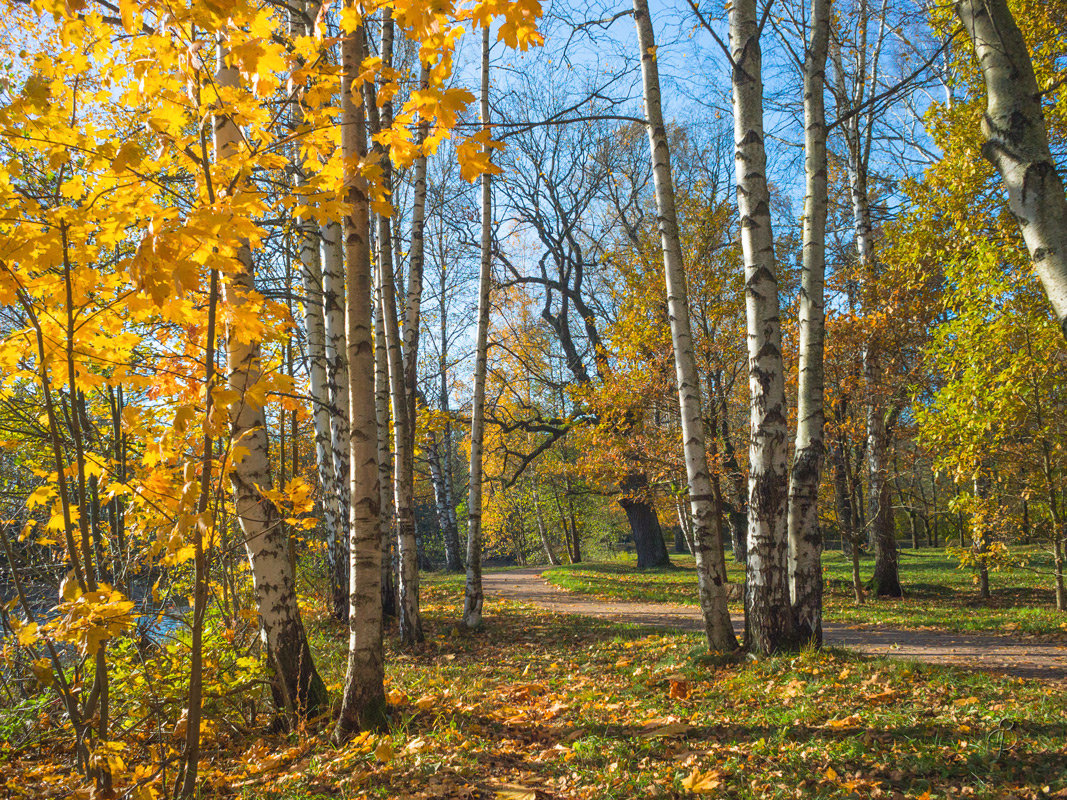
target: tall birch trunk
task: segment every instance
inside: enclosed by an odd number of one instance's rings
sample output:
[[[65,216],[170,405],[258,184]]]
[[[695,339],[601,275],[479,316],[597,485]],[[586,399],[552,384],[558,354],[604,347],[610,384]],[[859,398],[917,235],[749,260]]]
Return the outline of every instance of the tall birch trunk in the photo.
[[[679,532],[681,539],[681,543],[676,537],[676,552],[682,554],[687,551],[691,553],[695,553],[695,544],[690,523],[691,514],[686,511],[684,504],[681,498],[676,498],[676,511],[679,524]]]
[[[436,511],[445,551],[445,569],[450,572],[463,571],[458,534],[455,524],[450,487],[450,477],[446,476],[441,450],[444,445],[431,429],[427,434],[428,440],[427,457],[434,491]]]
[[[411,231],[411,243],[404,318],[402,329],[405,385],[407,390],[410,425],[411,449],[415,448],[418,348],[420,329],[420,317],[425,259],[425,225],[427,194],[427,158],[421,147],[414,165],[414,192]],[[418,125],[420,146],[425,140],[429,131],[429,118],[421,118]],[[429,85],[429,67],[422,63],[420,70],[420,88],[425,91]],[[391,117],[392,111],[390,102],[383,110]]]
[[[342,226],[335,221],[321,227],[324,260],[323,287],[323,298],[326,334],[327,383],[331,406],[331,439],[336,492],[338,496],[338,512],[343,534],[334,540],[337,548],[333,563],[338,566],[337,583],[344,588],[344,613],[347,614],[347,600],[349,580],[348,567],[349,560],[348,545],[350,530],[350,428],[349,376],[346,342],[344,251]]]
[[[322,494],[321,501],[327,548],[327,558],[334,617],[340,621],[346,618],[348,606],[348,592],[346,526],[341,511],[342,487],[347,486],[347,479],[336,470],[333,428],[341,412],[334,403],[335,394],[330,384],[330,356],[327,351],[326,296],[323,277],[320,227],[311,217],[297,218],[298,251],[305,294],[304,318],[308,349],[308,365],[317,470]],[[303,7],[290,9],[290,34],[295,37],[307,34],[308,21],[317,11],[314,0]],[[306,185],[306,176],[297,146],[294,150],[294,165],[301,185]],[[298,128],[307,122],[303,108],[294,95],[294,123]]]
[[[793,466],[791,471],[788,521],[790,590],[798,637],[819,645],[822,641],[822,577],[821,558],[823,543],[818,514],[818,494],[824,458],[824,307],[825,239],[827,215],[827,162],[824,87],[830,23],[830,0],[813,0],[810,26],[811,32],[803,66],[805,133],[805,165],[806,191],[803,226],[803,264],[799,303],[800,333],[798,375],[797,425]]]
[[[307,341],[316,461],[322,493],[323,524],[326,530],[327,553],[334,618],[341,620],[346,618],[348,603],[347,566],[347,548],[343,546],[345,528],[340,515],[340,492],[337,485],[339,476],[335,467],[331,419],[340,413],[331,401],[327,374],[326,333],[318,227],[308,220],[299,220],[300,256],[305,293],[304,312]]]
[[[346,263],[348,268],[346,300],[347,322],[347,349],[349,369],[351,483],[349,647],[347,671],[341,709],[333,737],[341,741],[356,730],[379,726],[385,717],[384,674],[382,637],[380,491],[378,473],[378,440],[374,396],[374,349],[372,333],[372,274],[370,254],[370,223],[368,198],[361,185],[357,164],[366,159],[366,123],[358,80],[364,59],[363,30],[346,31],[341,41],[342,153],[349,170],[344,175],[347,206],[344,226]]]
[[[390,419],[388,361],[382,312],[380,270],[378,270],[375,292],[375,363],[374,386],[377,434],[378,471],[381,502],[380,523],[382,543],[381,585],[383,616],[392,618],[397,616],[397,604],[396,589],[393,578],[394,540],[393,469],[392,453],[390,447]]]
[[[486,372],[487,368],[487,344],[489,320],[491,236],[491,177],[487,171],[481,177],[481,225],[479,291],[473,400],[472,407],[468,512],[467,566],[463,622],[469,629],[481,626],[483,599],[481,559],[482,541],[482,508],[483,452]],[[489,132],[489,28],[485,27],[482,35],[480,118],[482,130]]]
[[[769,653],[793,647],[797,643],[789,594],[787,564],[787,435],[788,431],[781,346],[780,313],[764,143],[762,62],[756,0],[736,0],[730,10],[730,31],[735,132],[735,161],[742,250],[745,267],[750,399],[749,504],[747,553],[748,561],[745,596],[746,622],[746,643],[754,652]]]
[[[847,77],[839,47],[835,47],[832,55],[837,76],[837,97],[840,112],[851,112],[843,130],[847,154],[847,163],[858,264],[864,283],[863,303],[867,310],[877,308],[879,301],[879,272],[874,250],[874,230],[871,211],[868,178],[873,136],[874,118],[869,110],[861,114],[869,87],[878,86],[878,73],[886,29],[884,18],[874,42],[868,45],[866,26],[861,27],[861,38],[857,45],[857,63],[851,68],[857,87],[849,107],[847,99]],[[889,442],[885,419],[885,405],[881,392],[883,377],[878,331],[872,328],[867,334],[862,353],[862,374],[867,393],[866,403],[867,461],[869,484],[867,516],[869,537],[875,549],[875,565],[871,583],[873,593],[877,596],[899,597],[902,593],[899,581],[899,569],[889,482]],[[867,10],[865,5],[860,12],[865,15]]]
[[[882,368],[877,335],[871,332],[864,346],[862,371],[868,394],[866,412],[867,442],[867,463],[869,479],[868,514],[870,537],[875,549],[875,565],[871,583],[874,596],[902,597],[889,479],[889,443],[885,420],[885,408],[881,398]],[[866,159],[858,143],[852,149],[849,168],[856,242],[860,266],[868,285],[868,302],[873,305],[877,278],[873,241],[873,229],[869,200]]]
[[[694,553],[698,579],[698,595],[709,649],[716,651],[730,651],[737,647],[727,605],[726,575],[718,554],[721,549],[721,515],[712,490],[701,407],[701,389],[693,347],[682,250],[680,245],[668,143],[662,112],[654,33],[646,0],[633,0],[634,16],[641,59],[644,101],[653,173],[677,386],[684,454],[692,514]]]
[[[234,458],[229,475],[234,497],[235,511],[250,562],[264,647],[275,675],[272,688],[276,706],[303,714],[316,711],[326,703],[326,688],[315,669],[302,622],[296,594],[295,578],[288,552],[288,538],[279,511],[263,492],[272,488],[265,413],[263,407],[256,404],[252,390],[262,378],[261,342],[250,338],[231,322],[226,326],[227,386],[240,398],[228,408],[233,446],[245,450],[244,457]],[[255,302],[254,269],[251,251],[246,241],[237,250],[236,268],[223,286],[223,303],[231,308],[230,318],[239,317],[242,307]],[[222,164],[238,155],[242,133],[228,116],[218,115],[214,121],[215,158]],[[226,65],[226,49],[220,46],[215,84],[222,89],[237,88],[239,81],[238,69]]]
[[[419,607],[418,560],[414,508],[414,422],[405,379],[405,362],[398,314],[391,217],[382,213],[378,218],[378,267],[380,272],[381,300],[380,310],[383,321],[387,350],[393,437],[395,453],[394,490],[399,562],[398,579],[398,610],[400,632],[404,642],[410,644],[421,642],[424,637]],[[384,102],[379,120],[373,84],[367,83],[365,87],[368,110],[371,116],[372,127],[378,130],[392,126],[392,102]],[[391,9],[385,8],[382,12],[381,56],[383,69],[391,68],[393,44],[393,21]],[[387,191],[392,191],[392,172],[388,149],[380,150],[380,164]]]
[[[446,540],[451,542],[452,554],[446,564],[448,571],[463,571],[463,564],[460,546],[454,489],[454,481],[451,418],[449,397],[448,330],[447,304],[444,299],[448,292],[447,283],[446,257],[443,242],[439,242],[439,261],[441,268],[439,279],[439,295],[441,302],[439,317],[439,371],[440,375],[439,390],[439,404],[445,419],[440,452],[441,486],[443,506],[446,516],[442,523]],[[446,554],[449,549],[446,545]]]
[[[350,418],[349,375],[346,336],[345,279],[343,228],[339,223],[331,222],[320,227],[323,256],[323,296],[326,333],[327,382],[331,406],[331,432],[333,463],[338,501],[338,512],[343,534],[336,539],[337,549],[333,563],[340,565],[337,581],[345,588],[345,615],[347,608],[350,519]]]
[[[1039,279],[1051,303],[1063,335],[1067,338],[1067,197],[1051,152],[1041,104],[1042,94],[1037,84],[1026,42],[1005,0],[958,0],[955,10],[972,41],[987,89],[987,109],[982,120],[982,131],[986,141],[982,153],[998,170],[1008,194],[1008,205],[1018,223]]]

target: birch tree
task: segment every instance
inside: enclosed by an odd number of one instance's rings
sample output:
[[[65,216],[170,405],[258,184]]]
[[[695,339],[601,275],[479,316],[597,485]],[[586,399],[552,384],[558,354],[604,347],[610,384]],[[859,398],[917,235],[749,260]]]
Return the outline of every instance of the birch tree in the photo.
[[[399,322],[393,252],[394,243],[391,217],[387,214],[378,214],[378,268],[380,272],[381,300],[380,312],[384,325],[389,377],[391,414],[395,452],[394,489],[399,564],[398,575],[398,611],[402,639],[409,644],[423,641],[423,634],[418,595],[418,567],[414,509],[414,419],[407,386],[401,327]],[[393,43],[393,19],[391,9],[385,7],[382,11],[381,57],[383,70],[392,69]],[[388,148],[384,147],[379,152],[384,184],[387,192],[391,191],[393,181]],[[392,101],[387,99],[382,104],[380,121],[371,127],[379,130],[392,128]],[[377,116],[377,103],[372,83],[364,85],[368,96],[367,107],[373,118]]]
[[[883,1],[877,31],[872,42],[869,36],[870,10],[866,0],[862,0],[855,14],[858,34],[854,43],[855,62],[846,67],[840,43],[835,43],[832,52],[836,77],[834,91],[844,139],[858,271],[863,280],[863,303],[869,311],[880,306],[880,270],[875,251],[870,186],[870,165],[875,130],[875,112],[871,99],[879,86],[882,55],[888,32],[887,3]],[[886,422],[887,409],[882,395],[884,390],[883,345],[876,327],[870,326],[862,345],[862,374],[866,390],[866,453],[868,476],[868,522],[870,537],[875,549],[875,565],[871,583],[872,592],[877,596],[902,596],[889,481],[890,445]]]
[[[481,626],[484,599],[481,574],[483,449],[485,414],[485,391],[489,318],[491,243],[491,176],[487,170],[481,177],[481,214],[479,292],[471,428],[468,516],[467,566],[463,622],[469,629]],[[486,26],[482,31],[481,64],[480,123],[487,138],[491,131],[489,118],[489,30]]]
[[[762,59],[756,0],[737,0],[730,8],[730,26],[737,196],[746,284],[746,304],[750,399],[748,557],[745,596],[747,645],[756,652],[769,653],[794,646],[795,635],[787,575],[787,417],[781,343],[780,312],[764,142]]]
[[[803,261],[799,304],[800,330],[798,378],[797,424],[794,457],[791,473],[788,518],[790,592],[799,638],[818,644],[822,638],[822,541],[818,513],[818,495],[825,453],[824,434],[824,377],[823,373],[825,245],[827,213],[827,168],[825,104],[824,96],[831,7],[830,0],[814,0],[811,7],[810,38],[805,49],[803,63],[806,189],[803,224]]]
[[[1067,196],[1051,152],[1041,104],[1043,95],[1038,86],[1026,42],[1005,0],[959,0],[954,7],[973,45],[987,91],[987,108],[981,122],[985,143],[981,152],[998,170],[1008,195],[1008,205],[1018,224],[1039,279],[1050,302],[1062,333],[1067,337]]]
[[[347,317],[347,348],[349,371],[351,482],[349,641],[347,671],[341,709],[333,737],[341,741],[356,730],[379,726],[385,715],[384,672],[382,640],[380,491],[378,469],[378,434],[374,392],[374,349],[372,333],[372,284],[369,201],[359,169],[367,156],[365,111],[360,88],[364,52],[362,27],[350,19],[341,40],[342,151],[347,168],[344,178],[347,207],[344,222],[345,252],[347,267],[346,305]],[[354,9],[352,2],[345,2],[346,9]]]
[[[262,376],[260,340],[250,336],[239,323],[242,314],[253,314],[261,296],[255,291],[255,271],[249,243],[243,241],[234,255],[233,271],[223,285],[222,304],[229,309],[226,330],[227,385],[234,398],[228,407],[233,451],[229,476],[234,498],[235,512],[250,563],[263,641],[269,663],[275,673],[273,692],[277,707],[310,714],[324,706],[327,691],[313,664],[298,605],[287,532],[278,509],[265,493],[273,488],[265,414],[258,384]],[[222,111],[214,117],[214,143],[216,160],[222,165],[238,162],[242,139],[239,127]],[[238,88],[239,73],[236,67],[227,63],[225,46],[220,47],[216,83],[222,92]]]
[[[397,598],[393,578],[395,549],[393,492],[393,463],[390,445],[390,395],[387,350],[382,310],[380,270],[377,270],[374,294],[375,319],[374,348],[374,389],[377,430],[378,469],[381,505],[379,516],[382,542],[381,591],[384,617],[393,617],[397,616]]]
[[[323,254],[323,306],[325,320],[327,381],[330,408],[333,472],[334,479],[331,485],[338,498],[339,535],[334,538],[335,552],[331,560],[331,589],[335,598],[335,614],[340,614],[339,618],[346,618],[348,611],[349,560],[348,545],[350,518],[350,486],[349,379],[345,327],[345,304],[343,234],[341,225],[333,220],[320,228]]]
[[[698,595],[709,649],[728,652],[737,646],[727,604],[727,591],[724,565],[718,555],[722,547],[721,509],[712,490],[701,407],[701,387],[694,354],[682,250],[680,245],[669,149],[662,111],[654,32],[646,0],[633,0],[634,16],[641,59],[644,103],[651,156],[675,368],[684,452],[692,517],[694,550],[698,579]]]
[[[325,297],[322,268],[321,235],[319,225],[308,215],[297,217],[296,226],[299,259],[304,290],[304,323],[308,354],[307,362],[317,470],[322,491],[322,520],[326,536],[326,549],[334,618],[344,619],[347,613],[347,558],[344,543],[345,528],[340,508],[341,497],[340,480],[335,464],[332,420],[341,414],[334,404],[330,389]],[[307,35],[307,13],[315,13],[315,5],[309,4],[306,8],[290,10],[290,34],[294,37]],[[307,188],[307,173],[299,158],[299,148],[295,148],[294,157],[298,182],[303,188]],[[294,95],[294,127],[299,129],[307,124],[300,101]]]

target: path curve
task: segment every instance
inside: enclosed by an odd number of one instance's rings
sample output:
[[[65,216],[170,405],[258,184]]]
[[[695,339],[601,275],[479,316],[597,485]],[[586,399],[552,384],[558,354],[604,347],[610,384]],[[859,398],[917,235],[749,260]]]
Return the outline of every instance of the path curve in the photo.
[[[1034,642],[1002,635],[895,629],[887,627],[863,628],[828,622],[824,627],[825,645],[851,649],[865,654],[920,661],[931,664],[965,667],[1017,677],[1067,682],[1067,646]],[[607,600],[563,590],[546,582],[541,575],[548,567],[538,566],[483,574],[483,586],[487,599],[497,598],[529,603],[554,612],[595,617],[624,623],[682,630],[703,630],[698,607],[672,604]],[[739,636],[743,629],[743,620],[737,614],[732,619]]]

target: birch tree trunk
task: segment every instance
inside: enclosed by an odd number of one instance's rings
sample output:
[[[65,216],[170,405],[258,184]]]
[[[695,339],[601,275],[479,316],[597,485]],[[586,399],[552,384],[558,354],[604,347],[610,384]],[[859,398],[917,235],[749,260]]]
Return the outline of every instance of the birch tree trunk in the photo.
[[[427,432],[428,439],[427,458],[434,491],[436,512],[445,551],[445,571],[454,572],[462,571],[462,563],[459,546],[458,533],[453,523],[454,509],[450,508],[451,502],[451,494],[444,468],[441,451],[443,444],[432,430]]]
[[[535,487],[532,497],[534,505],[539,536],[547,559],[550,565],[556,566],[561,563],[550,542],[538,491]]]
[[[369,205],[356,165],[366,158],[366,123],[358,81],[364,57],[363,30],[345,31],[341,41],[342,153],[349,170],[344,176],[347,206],[344,229],[346,262],[348,268],[346,300],[347,322],[347,349],[349,369],[351,482],[349,649],[344,694],[333,738],[343,740],[356,730],[379,726],[384,721],[385,711],[383,650],[382,643],[380,489],[378,479],[378,440],[374,396],[374,353],[372,337],[372,283]]]
[[[228,408],[233,446],[245,450],[244,458],[234,458],[229,475],[237,517],[249,559],[265,651],[275,675],[272,686],[276,707],[309,715],[326,704],[326,689],[313,664],[297,601],[293,567],[288,555],[288,538],[278,509],[262,493],[272,488],[265,413],[252,391],[261,379],[261,344],[231,323],[226,326],[227,386],[240,398]],[[223,286],[223,302],[231,308],[230,318],[240,317],[241,308],[256,302],[252,253],[246,241],[237,250],[235,269]],[[220,114],[214,118],[214,142],[216,159],[221,165],[238,154],[242,136],[236,124],[228,117]],[[237,88],[239,81],[238,69],[227,65],[225,47],[219,47],[216,85],[222,89]]]
[[[898,555],[892,510],[889,477],[889,445],[885,419],[885,409],[881,397],[882,371],[877,334],[870,333],[863,349],[863,375],[868,394],[866,413],[867,441],[867,462],[869,478],[868,513],[870,536],[875,549],[875,565],[871,583],[874,596],[899,597],[903,595],[899,580]],[[860,266],[867,278],[869,303],[873,305],[877,278],[872,237],[873,233],[869,200],[866,159],[857,144],[850,158],[850,176],[856,240]]]
[[[955,10],[972,41],[987,89],[987,109],[982,120],[982,131],[986,141],[982,153],[998,170],[1008,194],[1008,205],[1018,223],[1040,281],[1051,303],[1063,335],[1067,338],[1067,196],[1051,153],[1041,105],[1042,93],[1038,86],[1025,40],[1005,0],[958,0]]]
[[[824,88],[830,24],[830,0],[813,0],[811,9],[810,36],[803,67],[805,134],[805,165],[806,191],[803,226],[803,263],[799,307],[800,329],[798,381],[797,425],[793,466],[791,471],[788,521],[790,590],[798,638],[819,645],[822,641],[822,577],[821,558],[823,543],[818,514],[818,494],[824,458],[824,377],[823,373],[825,245],[827,213],[827,162]]]
[[[346,526],[341,511],[342,487],[347,485],[346,477],[339,474],[335,464],[333,428],[341,414],[334,402],[335,395],[330,384],[330,357],[327,351],[326,296],[323,277],[320,227],[310,217],[297,219],[298,249],[302,280],[305,292],[304,319],[308,350],[308,366],[317,468],[322,494],[321,501],[327,548],[327,558],[334,617],[341,621],[347,617],[348,595]],[[307,34],[309,20],[317,11],[315,1],[290,10],[290,32],[293,37]],[[294,125],[298,128],[306,123],[303,107],[294,95]],[[301,185],[306,185],[306,177],[297,146],[294,150],[294,165]]]
[[[297,220],[300,239],[300,257],[305,295],[304,312],[307,341],[316,461],[322,493],[323,524],[326,530],[327,553],[334,618],[341,620],[346,618],[348,603],[346,559],[339,558],[348,551],[338,540],[344,538],[344,526],[341,520],[339,505],[338,475],[335,467],[331,418],[340,414],[331,401],[328,384],[323,290],[318,227],[308,220]]]
[[[745,267],[750,399],[749,505],[745,601],[747,646],[758,653],[770,653],[795,646],[796,640],[787,575],[787,419],[781,349],[780,314],[764,144],[762,63],[756,0],[736,0],[729,11],[735,136],[735,161],[742,250]]]
[[[654,32],[646,0],[633,0],[634,16],[641,59],[644,102],[651,156],[673,350],[684,451],[692,516],[694,553],[698,579],[698,595],[709,648],[714,651],[730,651],[737,647],[727,605],[726,576],[718,554],[721,549],[721,515],[712,490],[706,450],[700,383],[693,348],[683,258],[679,238],[669,151],[662,111]]]
[[[448,570],[458,572],[464,570],[460,546],[454,489],[454,482],[451,419],[449,398],[448,329],[448,307],[444,299],[448,293],[447,281],[446,256],[442,240],[439,250],[439,262],[441,266],[438,296],[442,299],[439,314],[439,371],[440,375],[439,390],[439,404],[445,420],[442,436],[440,456],[441,486],[443,506],[446,516],[442,523],[446,544],[446,554],[451,550],[453,555],[448,557],[446,566]]]
[[[349,432],[348,357],[345,340],[345,257],[340,224],[332,222],[320,228],[323,254],[322,293],[322,307],[325,326],[325,365],[327,369],[327,393],[330,399],[330,431],[333,477],[330,486],[337,499],[338,534],[333,539],[334,554],[330,557],[331,572],[330,581],[334,599],[334,615],[341,620],[348,619],[348,544],[350,520],[349,459]],[[327,492],[327,487],[323,486],[323,493]]]
[[[398,581],[398,606],[400,631],[404,642],[410,644],[423,641],[424,636],[419,608],[418,561],[414,509],[414,422],[405,379],[405,364],[398,313],[393,255],[393,234],[390,216],[382,214],[378,216],[378,266],[380,271],[381,307],[387,349],[393,436],[395,452],[394,491],[399,560]],[[391,9],[384,7],[382,19],[381,55],[383,69],[391,68],[393,44],[393,21]],[[381,120],[377,120],[377,107],[372,84],[366,83],[367,103],[374,128],[392,127],[391,102],[383,103]],[[392,192],[392,171],[387,148],[382,148],[380,164],[386,188]]]
[[[412,453],[415,446],[418,348],[420,328],[420,315],[425,259],[425,220],[427,196],[427,157],[421,149],[414,165],[414,192],[411,231],[411,246],[404,319],[402,329],[405,385],[407,390]],[[418,137],[420,145],[425,141],[429,130],[429,118],[420,119]],[[422,64],[420,70],[420,87],[425,91],[429,85],[429,70],[426,64]],[[392,111],[390,102],[382,109],[391,119]]]
[[[392,490],[393,484],[393,466],[389,432],[390,417],[388,360],[382,311],[380,269],[375,290],[375,371],[374,378],[375,412],[377,423],[377,443],[379,483],[381,500],[380,523],[382,544],[381,587],[383,615],[391,618],[397,616],[397,604],[396,589],[393,578],[394,544],[394,523],[395,519]]]
[[[331,577],[333,584],[340,590],[344,619],[348,611],[350,510],[350,426],[349,377],[345,328],[345,276],[341,225],[334,221],[320,228],[324,255],[323,302],[326,336],[326,350],[327,384],[330,401],[330,416],[334,480],[341,534],[334,539],[336,549],[332,561],[337,573]]]
[[[483,474],[482,451],[484,435],[485,387],[487,364],[487,343],[489,319],[491,224],[491,177],[487,171],[481,177],[481,224],[479,292],[471,431],[468,512],[467,566],[463,622],[469,629],[481,626],[483,599],[481,559],[482,539],[482,499],[481,495]],[[489,28],[485,27],[482,34],[480,118],[482,130],[489,132]]]
[[[686,512],[683,501],[680,498],[676,500],[676,510],[679,523],[679,531],[681,538],[681,547],[677,547],[678,543],[676,539],[676,552],[683,553],[687,551],[691,553],[695,553],[695,544],[691,527],[690,522],[691,515]]]

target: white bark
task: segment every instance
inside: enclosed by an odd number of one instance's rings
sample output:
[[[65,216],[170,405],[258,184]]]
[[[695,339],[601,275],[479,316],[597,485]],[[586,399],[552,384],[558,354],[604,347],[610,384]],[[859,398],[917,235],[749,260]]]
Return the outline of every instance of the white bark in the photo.
[[[813,0],[811,8],[810,38],[803,63],[806,191],[803,225],[803,262],[799,307],[800,329],[798,381],[797,425],[793,466],[791,470],[788,525],[790,590],[799,637],[818,644],[822,641],[822,539],[818,515],[818,494],[825,454],[824,433],[824,318],[825,239],[827,214],[827,169],[825,105],[824,95],[831,8],[830,0]]]
[[[262,636],[270,664],[275,672],[274,691],[276,704],[302,712],[313,711],[326,701],[325,687],[314,668],[297,601],[293,569],[288,552],[288,537],[278,510],[262,493],[272,488],[265,413],[249,393],[261,379],[261,343],[241,332],[231,322],[226,328],[227,384],[240,398],[228,408],[233,448],[243,450],[243,456],[234,455],[229,477],[233,492],[236,514],[250,562]],[[255,301],[253,256],[246,242],[241,244],[237,254],[237,268],[223,286],[223,302],[231,308],[230,317],[239,316],[241,308]],[[214,118],[214,142],[216,159],[221,165],[238,155],[242,133],[229,117],[221,115]],[[225,50],[220,46],[216,86],[225,89],[239,86],[239,70],[225,64]]]
[[[481,224],[479,292],[471,430],[468,518],[467,567],[463,620],[468,629],[481,626],[483,599],[481,560],[482,538],[482,498],[485,386],[487,363],[487,343],[489,319],[491,244],[491,176],[487,172],[481,176]],[[483,130],[489,131],[489,28],[483,29],[481,56],[481,79],[480,120]]]
[[[393,571],[394,551],[393,546],[395,514],[392,491],[393,483],[393,461],[390,446],[390,395],[386,344],[382,313],[380,269],[375,291],[375,366],[374,383],[379,481],[381,501],[380,524],[382,543],[382,594],[384,614],[395,617],[397,609],[395,587],[393,583]]]
[[[452,496],[450,486],[451,477],[447,476],[443,467],[443,459],[440,451],[443,445],[432,430],[427,432],[428,444],[426,456],[429,465],[435,498],[436,513],[445,550],[446,562],[446,571],[457,572],[462,569],[458,532],[455,526],[455,513],[452,507]]]
[[[869,165],[873,136],[873,116],[856,113],[864,101],[866,83],[876,84],[886,25],[882,25],[868,58],[866,37],[859,42],[857,63],[852,71],[859,84],[850,109],[845,102],[847,83],[846,72],[839,49],[834,54],[839,111],[852,113],[843,129],[847,153],[847,162],[858,264],[865,288],[863,302],[869,310],[877,307],[879,282],[868,181]],[[890,502],[888,438],[885,422],[885,405],[881,395],[882,385],[881,348],[876,329],[868,331],[862,352],[863,376],[867,394],[866,407],[867,460],[869,483],[867,520],[876,558],[872,581],[873,593],[882,596],[902,596],[898,572],[897,551]]]
[[[387,353],[395,456],[394,491],[399,560],[398,581],[398,606],[400,631],[404,641],[410,644],[421,642],[424,637],[419,607],[418,564],[414,509],[414,420],[405,377],[405,362],[398,312],[393,253],[393,234],[390,216],[378,215],[378,265],[380,273],[381,299],[380,311],[383,320]],[[393,23],[391,9],[385,8],[382,12],[381,56],[383,68],[391,68],[393,41]],[[374,127],[390,127],[392,123],[391,102],[384,103],[379,120],[372,84],[364,85],[367,93],[367,107]],[[381,165],[386,188],[392,190],[392,172],[387,148],[381,151]]]
[[[331,412],[332,459],[335,478],[333,483],[338,499],[338,510],[342,534],[335,538],[336,551],[332,562],[338,566],[338,573],[334,580],[344,587],[346,610],[349,579],[348,570],[348,543],[350,531],[350,486],[349,379],[345,327],[345,283],[342,232],[341,224],[332,222],[321,227],[324,261],[323,296],[326,336],[327,381]]]
[[[378,441],[374,397],[374,355],[372,331],[372,275],[370,255],[370,225],[368,196],[362,189],[358,173],[353,169],[345,174],[346,199],[349,206],[344,225],[346,262],[348,267],[346,301],[347,321],[347,350],[349,370],[351,482],[349,649],[344,694],[334,738],[343,739],[356,729],[381,725],[385,712],[382,634],[380,496],[378,477]],[[346,32],[341,41],[342,71],[342,151],[346,163],[353,165],[366,158],[366,123],[356,77],[361,73],[364,54],[362,31]]]
[[[411,228],[411,246],[404,319],[402,329],[405,385],[408,392],[411,446],[413,451],[416,432],[416,400],[418,352],[420,325],[420,315],[425,259],[425,224],[427,193],[427,157],[421,151],[414,164],[414,195]],[[429,84],[429,69],[424,63],[420,70],[420,86],[425,90]],[[427,118],[419,121],[419,143],[423,142],[428,134],[429,122]]]
[[[694,354],[682,250],[680,244],[668,143],[663,119],[654,33],[646,0],[633,0],[633,7],[642,67],[644,101],[651,155],[669,315],[686,467],[693,524],[693,540],[698,579],[698,593],[708,645],[713,650],[733,650],[737,646],[727,606],[727,582],[718,553],[721,548],[721,515],[712,490],[701,407],[701,388]]]
[[[1041,105],[1042,95],[1037,84],[1026,42],[1005,0],[961,0],[955,4],[956,11],[972,41],[987,89],[987,109],[982,120],[982,130],[986,140],[982,153],[998,170],[1008,194],[1009,207],[1018,223],[1038,276],[1050,301],[1062,332],[1067,338],[1067,196],[1051,153]]]
[[[762,62],[756,0],[736,0],[730,10],[730,35],[735,133],[735,162],[742,251],[745,266],[750,398],[750,418],[748,567],[745,591],[747,642],[752,650],[767,653],[794,646],[795,635],[787,579],[787,419],[781,350],[780,313],[764,143]]]
[[[300,256],[305,293],[304,314],[307,341],[316,461],[322,493],[323,524],[326,532],[327,554],[335,618],[343,619],[347,608],[347,575],[346,560],[338,557],[347,550],[342,546],[345,527],[341,520],[339,506],[338,476],[334,463],[333,443],[331,418],[338,413],[330,401],[327,373],[322,283],[318,228],[304,220],[299,220]]]

